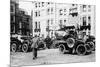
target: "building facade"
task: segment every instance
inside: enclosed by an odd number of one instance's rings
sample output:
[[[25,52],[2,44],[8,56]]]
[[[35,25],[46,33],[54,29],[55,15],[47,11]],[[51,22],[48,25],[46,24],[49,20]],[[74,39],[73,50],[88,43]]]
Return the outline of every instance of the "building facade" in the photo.
[[[36,1],[32,4],[34,4],[33,7],[34,7],[33,10],[33,36],[38,35],[36,36],[41,36],[45,37],[48,36],[52,37],[56,35],[55,34],[56,30],[57,30],[64,27],[65,26],[75,26],[76,28],[79,27],[79,28],[83,27],[82,30],[83,32],[84,30],[86,34],[96,35],[95,34],[95,24],[94,26],[95,22],[95,6],[93,5],[89,5],[73,4],[58,3],[48,2],[40,2]],[[87,29],[84,29],[85,26],[85,28],[88,27]]]
[[[10,27],[11,32],[10,30],[11,34],[11,35],[16,34],[21,35],[30,36],[30,35],[32,32],[31,28],[32,30],[32,28],[31,24],[32,26],[31,22],[32,24],[31,20],[31,16],[27,14],[28,13],[24,10],[19,8],[19,5],[17,1],[15,0],[11,0],[10,11],[10,17],[11,15],[10,19],[10,23],[11,27],[10,25],[11,29]]]
[[[95,6],[93,5],[79,5],[80,9],[80,13],[79,11],[80,17],[80,25],[83,26],[90,26],[90,29],[87,29],[83,30],[87,33],[85,34],[90,34],[95,36],[95,21],[96,23],[95,18]]]
[[[34,16],[33,14],[33,36],[43,36],[44,37],[49,36],[53,36],[52,32],[53,34],[54,30],[55,26],[54,28],[55,24],[55,3],[47,2],[34,2],[34,6],[32,7],[34,7],[33,12]]]
[[[58,28],[63,28],[63,26],[65,26],[70,23],[68,23],[69,11],[70,5],[61,3],[56,3],[56,22],[58,25],[57,24]]]
[[[80,19],[79,11],[80,13],[79,6],[78,4],[71,4],[69,10],[69,14],[68,21],[69,23],[68,24],[75,26],[77,29],[77,25],[78,27],[80,25],[80,21],[79,17]]]
[[[11,0],[10,3],[10,26],[11,24],[10,29],[10,33],[13,34],[17,33],[16,21],[15,23],[16,20],[15,18],[16,12],[16,11],[18,8],[18,4],[15,0]]]

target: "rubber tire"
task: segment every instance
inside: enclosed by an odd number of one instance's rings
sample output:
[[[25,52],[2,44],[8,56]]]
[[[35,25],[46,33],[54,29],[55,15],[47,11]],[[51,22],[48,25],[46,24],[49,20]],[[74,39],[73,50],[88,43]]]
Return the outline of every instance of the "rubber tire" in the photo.
[[[68,38],[66,41],[69,48],[73,48],[73,47],[75,43],[75,42],[74,38]],[[72,40],[74,42],[71,44],[69,44],[69,40]]]
[[[39,42],[38,47],[38,48],[42,49],[46,49],[46,44],[42,42]]]
[[[90,53],[91,51],[92,53],[91,48],[88,43],[86,45],[85,43],[86,50],[87,48],[86,52]]]
[[[22,48],[22,52],[27,53],[28,51],[28,44],[27,43],[23,43]]]
[[[17,43],[13,42],[12,44],[11,42],[11,47],[10,47],[12,52],[16,52],[17,50]]]
[[[66,50],[64,45],[62,43],[61,45],[60,43],[59,48],[60,53],[65,54],[65,52]]]
[[[79,44],[76,49],[76,53],[79,55],[85,55],[86,54],[86,50],[87,50],[85,46],[83,44]],[[79,51],[80,49],[81,51],[82,52]],[[83,47],[83,51],[82,49]]]
[[[88,42],[88,43],[90,47],[92,52],[95,48],[95,44],[92,42]]]

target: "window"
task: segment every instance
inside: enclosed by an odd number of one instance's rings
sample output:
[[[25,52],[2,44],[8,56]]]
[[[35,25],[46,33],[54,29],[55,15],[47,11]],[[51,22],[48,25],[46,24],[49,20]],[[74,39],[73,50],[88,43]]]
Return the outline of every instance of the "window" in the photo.
[[[11,33],[15,33],[15,28],[14,24],[11,24],[11,28],[9,29],[11,29]]]
[[[47,26],[49,26],[49,24],[50,20],[47,21]]]
[[[83,5],[83,8],[86,8],[86,5]]]
[[[50,9],[48,7],[48,12],[50,12]]]
[[[60,9],[59,11],[60,15],[63,15],[62,11],[64,10]]]
[[[37,14],[37,10],[35,13],[35,17],[39,16]]]
[[[48,7],[47,12],[48,16],[50,13],[50,9]]]
[[[42,7],[44,7],[44,2],[42,2]]]
[[[22,27],[22,23],[20,21],[19,26],[20,30]]]
[[[40,21],[38,21],[37,24],[37,29],[40,29]]]
[[[51,8],[51,14],[53,14],[53,8]]]
[[[13,16],[11,16],[11,22],[13,22],[14,18],[13,20]]]
[[[38,4],[40,8],[41,6],[40,5],[41,3],[39,2]]]
[[[62,22],[63,23],[62,19],[61,21],[60,19],[60,24],[59,25],[61,29],[63,26]]]
[[[83,12],[86,12],[86,5],[83,5]]]
[[[90,13],[91,9],[91,5],[88,5],[88,10]]]
[[[66,22],[66,19],[63,21]]]
[[[39,17],[40,15],[40,11],[38,11]]]
[[[77,4],[72,4],[72,6],[77,6]]]
[[[51,19],[51,26],[53,23],[53,19]]]
[[[49,31],[49,24],[50,20],[48,18],[47,23],[46,31]]]
[[[73,7],[75,4],[72,4]]]
[[[14,13],[15,9],[14,4],[12,4],[10,8],[12,13],[13,11]]]
[[[66,15],[66,11],[68,10],[64,9],[64,15]]]
[[[37,28],[35,29],[39,29],[39,22],[37,20]]]
[[[35,22],[35,29],[37,29],[37,22]]]
[[[19,22],[19,34],[22,34],[22,24],[23,23]]]
[[[40,22],[37,23],[39,23],[39,27],[38,31],[40,32],[41,30],[40,26]]]
[[[91,5],[88,5],[88,8],[91,8]]]
[[[35,13],[35,17],[41,16],[40,15],[40,11],[36,11]]]
[[[40,21],[36,21],[35,23],[35,27],[34,31],[36,32],[40,32]]]
[[[11,17],[10,21],[12,22],[15,22],[15,16],[11,15],[10,19]]]
[[[35,5],[36,9],[38,7],[36,2]]]
[[[88,21],[90,24],[91,20],[91,17],[89,15],[88,17]]]
[[[53,6],[52,8],[48,8],[47,11],[48,16],[49,14],[53,14]]]
[[[51,2],[46,3],[49,5],[50,3]]]
[[[64,23],[65,25],[67,20],[65,18]]]
[[[66,12],[66,9],[64,9],[64,12]]]
[[[89,15],[88,19],[90,20],[91,18]]]
[[[83,26],[86,26],[86,17],[83,17]]]
[[[39,30],[40,28],[40,21],[39,23]]]
[[[27,22],[29,22],[29,18],[26,18]]]
[[[60,20],[60,24],[62,24],[62,20]]]

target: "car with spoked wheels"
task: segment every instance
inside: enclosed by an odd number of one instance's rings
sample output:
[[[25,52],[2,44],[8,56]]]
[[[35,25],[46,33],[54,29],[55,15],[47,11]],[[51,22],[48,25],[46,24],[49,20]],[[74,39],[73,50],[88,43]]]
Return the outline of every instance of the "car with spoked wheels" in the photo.
[[[94,43],[95,44],[94,40],[96,39],[90,36],[84,35],[83,37],[83,34],[79,35],[75,30],[69,30],[67,34],[67,35],[64,36],[62,40],[58,41],[59,47],[59,49],[60,53],[65,54],[65,53],[76,54],[81,55],[85,55],[92,52],[95,48],[95,47]],[[81,37],[81,38],[80,39],[80,37]],[[91,38],[90,39],[90,37],[91,37]]]
[[[22,36],[17,34],[10,37],[11,42],[10,43],[10,48],[11,52],[19,52],[17,51],[27,52],[31,50],[31,46],[32,42],[30,37]]]

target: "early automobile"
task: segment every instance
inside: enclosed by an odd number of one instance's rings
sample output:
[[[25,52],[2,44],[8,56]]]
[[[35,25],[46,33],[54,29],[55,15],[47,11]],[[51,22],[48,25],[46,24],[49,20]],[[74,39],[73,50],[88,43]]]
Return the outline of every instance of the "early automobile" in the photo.
[[[59,40],[57,44],[59,44],[59,46],[58,46],[61,53],[66,54],[64,53],[68,53],[75,54],[75,53],[79,55],[85,55],[92,52],[93,51],[95,47],[94,44],[95,44],[94,41],[95,38],[89,35],[83,35],[83,32],[82,34],[78,34],[76,30],[68,30],[66,35],[64,36],[62,40]]]
[[[26,52],[30,51],[32,42],[31,39],[31,37],[19,35],[17,34],[15,35],[13,35],[9,38],[12,38],[9,40],[11,40],[10,45],[10,49],[12,52],[23,51],[21,52]]]

